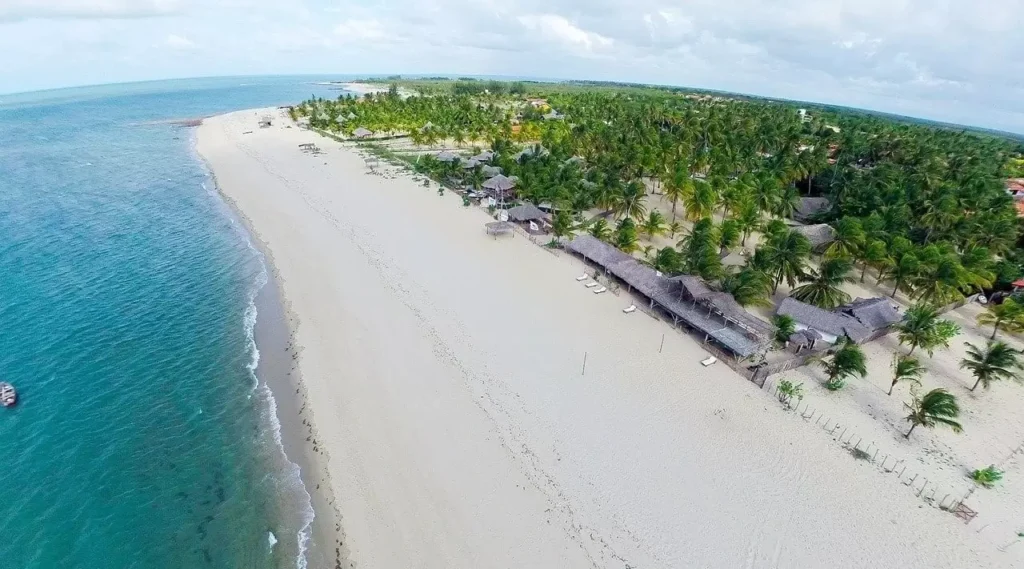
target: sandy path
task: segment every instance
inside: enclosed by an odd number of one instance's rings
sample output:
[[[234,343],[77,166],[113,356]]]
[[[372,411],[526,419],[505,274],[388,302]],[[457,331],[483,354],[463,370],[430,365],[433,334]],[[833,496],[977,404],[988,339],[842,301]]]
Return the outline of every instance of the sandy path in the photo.
[[[247,218],[274,257],[283,292],[299,320],[300,368],[329,465],[352,560],[359,567],[483,568],[488,567],[949,567],[1006,565],[1006,557],[979,540],[951,516],[923,505],[894,480],[854,459],[722,365],[704,369],[697,362],[707,355],[690,339],[640,313],[621,314],[626,298],[591,294],[574,280],[581,265],[541,249],[521,237],[496,241],[483,235],[484,215],[405,179],[389,180],[364,174],[363,161],[352,151],[299,129],[254,129],[258,113],[249,110],[208,120],[198,132],[199,151],[211,164],[221,189]],[[328,152],[319,158],[300,154],[296,145],[314,141]]]

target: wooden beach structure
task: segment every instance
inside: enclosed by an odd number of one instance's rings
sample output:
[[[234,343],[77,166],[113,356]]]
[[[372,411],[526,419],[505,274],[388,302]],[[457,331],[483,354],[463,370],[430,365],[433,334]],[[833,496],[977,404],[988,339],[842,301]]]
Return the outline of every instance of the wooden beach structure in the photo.
[[[0,405],[6,407],[10,407],[16,404],[17,400],[17,393],[13,385],[6,382],[0,382]]]
[[[728,293],[713,291],[698,277],[687,275],[667,277],[611,245],[584,233],[563,244],[565,248],[599,267],[625,284],[629,290],[647,299],[650,309],[659,311],[670,317],[675,326],[680,326],[702,335],[704,343],[711,343],[739,359],[744,359],[767,351],[773,341],[774,329],[770,324],[752,315],[744,309]]]

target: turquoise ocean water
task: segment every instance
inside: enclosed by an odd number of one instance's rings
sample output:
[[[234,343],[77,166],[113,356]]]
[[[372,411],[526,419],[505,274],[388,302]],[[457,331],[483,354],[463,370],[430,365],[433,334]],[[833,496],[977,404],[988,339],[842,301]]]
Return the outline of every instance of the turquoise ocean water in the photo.
[[[192,131],[157,121],[205,116],[230,110],[297,102],[313,94],[336,97],[337,93],[315,85],[321,78],[242,78],[157,82],[0,96],[0,378],[18,387],[21,398],[17,408],[0,410],[0,568],[302,568],[303,537],[311,517],[309,497],[280,447],[270,394],[252,373],[259,354],[252,340],[255,293],[267,278],[262,260],[217,194],[193,148]]]

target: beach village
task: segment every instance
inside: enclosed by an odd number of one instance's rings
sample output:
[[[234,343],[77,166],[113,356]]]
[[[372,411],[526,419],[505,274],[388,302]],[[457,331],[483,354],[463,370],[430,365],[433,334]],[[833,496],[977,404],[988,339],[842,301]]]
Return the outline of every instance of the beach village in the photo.
[[[897,477],[924,503],[946,511],[1000,548],[1012,548],[1024,535],[1024,408],[1020,403],[1024,340],[1024,302],[1014,294],[1024,288],[1016,255],[1019,227],[1011,164],[1020,164],[1020,145],[999,139],[894,122],[886,118],[688,92],[601,86],[545,86],[478,81],[357,84],[361,95],[309,100],[288,110],[300,126],[359,147],[369,176],[413,175],[426,190],[461,200],[461,206],[487,212],[479,239],[527,239],[579,266],[579,294],[618,295],[623,318],[656,318],[667,332],[689,335],[707,354],[703,366],[727,366],[778,404],[780,413],[793,413],[884,475]],[[300,150],[315,155],[321,151],[312,141]]]

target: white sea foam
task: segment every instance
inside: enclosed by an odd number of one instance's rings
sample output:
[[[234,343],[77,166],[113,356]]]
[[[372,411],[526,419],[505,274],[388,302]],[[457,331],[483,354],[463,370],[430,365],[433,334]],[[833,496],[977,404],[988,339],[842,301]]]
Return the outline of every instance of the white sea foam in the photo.
[[[233,212],[222,199],[217,190],[216,183],[205,161],[200,158],[195,146],[195,137],[193,133],[192,142],[192,151],[202,166],[208,178],[214,182],[211,187],[205,183],[201,183],[202,188],[210,193],[224,206],[230,220],[259,264],[259,269],[248,295],[248,301],[243,317],[247,348],[251,355],[247,368],[251,376],[253,394],[259,394],[267,404],[264,408],[265,416],[277,450],[283,463],[281,467],[285,473],[280,480],[279,487],[297,490],[303,507],[300,512],[301,524],[296,536],[297,542],[296,569],[307,569],[308,565],[307,554],[315,513],[312,506],[312,498],[302,481],[300,467],[288,457],[283,444],[280,422],[278,418],[276,401],[267,383],[260,384],[256,371],[260,360],[260,353],[255,338],[255,326],[258,315],[256,299],[262,289],[270,280],[264,255],[253,243],[251,237]],[[278,542],[272,531],[268,537],[271,541],[271,547]]]
[[[271,550],[273,550],[274,546],[276,545],[278,541],[276,537],[272,531],[268,531],[268,543]]]

